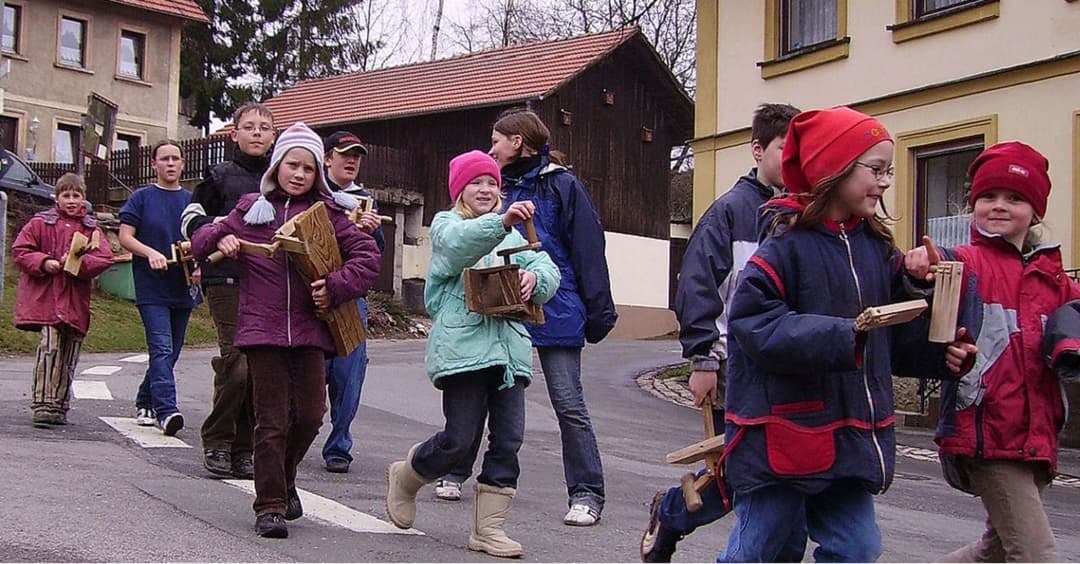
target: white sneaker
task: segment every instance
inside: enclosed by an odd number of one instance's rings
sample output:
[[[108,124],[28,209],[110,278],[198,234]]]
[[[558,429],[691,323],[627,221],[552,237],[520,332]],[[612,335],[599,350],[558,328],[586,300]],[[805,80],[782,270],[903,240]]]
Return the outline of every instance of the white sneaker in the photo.
[[[461,499],[462,493],[462,483],[442,479],[436,481],[434,490],[437,498],[448,501],[457,501]]]
[[[147,408],[138,408],[137,410],[135,419],[138,426],[153,426],[156,424],[156,420],[153,411]]]
[[[585,527],[595,525],[600,518],[600,514],[594,509],[584,504],[576,503],[571,506],[568,512],[564,517],[563,522],[567,525]]]

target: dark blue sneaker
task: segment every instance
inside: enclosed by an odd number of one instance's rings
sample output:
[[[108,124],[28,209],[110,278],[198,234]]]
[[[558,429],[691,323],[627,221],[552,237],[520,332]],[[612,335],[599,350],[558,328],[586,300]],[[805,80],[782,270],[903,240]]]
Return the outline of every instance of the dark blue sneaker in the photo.
[[[157,420],[157,427],[162,431],[165,436],[173,436],[184,427],[184,419],[181,413],[176,412]]]
[[[659,508],[665,492],[661,491],[655,494],[650,506],[650,516],[647,528],[641,539],[640,546],[641,562],[671,562],[677,544],[684,536],[662,525],[659,519]]]

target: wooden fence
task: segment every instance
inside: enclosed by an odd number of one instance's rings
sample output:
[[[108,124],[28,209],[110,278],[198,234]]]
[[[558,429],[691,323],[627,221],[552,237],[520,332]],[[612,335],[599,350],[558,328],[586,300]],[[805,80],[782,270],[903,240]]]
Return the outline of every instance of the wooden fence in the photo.
[[[151,146],[140,146],[132,150],[114,151],[109,164],[90,164],[86,166],[85,177],[88,189],[88,199],[96,204],[120,206],[134,189],[155,182],[156,176],[151,165]],[[420,178],[417,155],[412,152],[385,146],[367,145],[368,155],[363,158],[357,180],[372,188],[401,188],[420,191]],[[208,137],[180,140],[179,144],[185,161],[181,182],[187,184],[201,180],[209,166],[232,158],[236,146],[227,135],[213,135]],[[43,181],[53,184],[65,173],[75,171],[75,163],[64,163],[32,161],[28,163]]]

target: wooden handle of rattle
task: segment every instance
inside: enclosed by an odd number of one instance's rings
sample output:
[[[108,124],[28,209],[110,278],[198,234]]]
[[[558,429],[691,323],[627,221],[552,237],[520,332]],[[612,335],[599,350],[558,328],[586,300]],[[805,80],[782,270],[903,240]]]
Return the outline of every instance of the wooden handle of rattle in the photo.
[[[213,264],[219,262],[225,258],[225,254],[220,251],[215,251],[208,256],[207,261],[209,264]]]
[[[529,217],[531,218],[524,220],[524,227],[527,241],[531,244],[539,242],[538,238],[534,223],[533,218]]]
[[[703,503],[699,493],[694,487],[696,478],[693,473],[688,472],[681,477],[681,489],[688,511],[695,512],[701,509]]]

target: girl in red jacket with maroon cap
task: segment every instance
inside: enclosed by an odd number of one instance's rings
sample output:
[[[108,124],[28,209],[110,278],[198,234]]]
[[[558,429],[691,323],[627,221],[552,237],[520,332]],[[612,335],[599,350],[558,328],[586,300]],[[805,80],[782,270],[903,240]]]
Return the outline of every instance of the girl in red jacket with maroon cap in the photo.
[[[1065,405],[1054,369],[1077,353],[1080,326],[1064,327],[1053,313],[1070,300],[1080,298],[1080,288],[1065,275],[1058,244],[1040,243],[1035,228],[1044,217],[1051,185],[1046,157],[1021,142],[1004,142],[987,149],[975,159],[968,171],[971,181],[970,203],[974,214],[971,245],[938,251],[929,239],[905,257],[910,275],[930,280],[929,267],[940,259],[963,261],[965,273],[959,322],[975,337],[978,351],[974,369],[962,378],[943,387],[941,418],[936,436],[945,477],[952,486],[980,497],[988,514],[987,528],[981,539],[946,556],[943,560],[958,562],[1013,561],[1055,561],[1059,559],[1052,531],[1042,504],[1042,494],[1056,472],[1058,435],[1065,421]],[[1048,355],[1043,354],[1043,333],[1059,336],[1058,346],[1051,343]]]
[[[82,342],[89,328],[90,318],[91,281],[113,263],[111,250],[93,215],[88,214],[85,197],[86,187],[80,176],[69,173],[61,177],[55,186],[56,206],[36,214],[21,230],[12,246],[12,258],[21,271],[16,298],[15,325],[20,329],[41,332],[34,368],[34,381],[32,391],[32,422],[37,425],[65,425],[69,408],[69,393]],[[71,275],[63,269],[75,234],[80,233],[90,240],[96,231],[101,243],[83,256],[77,274]]]

